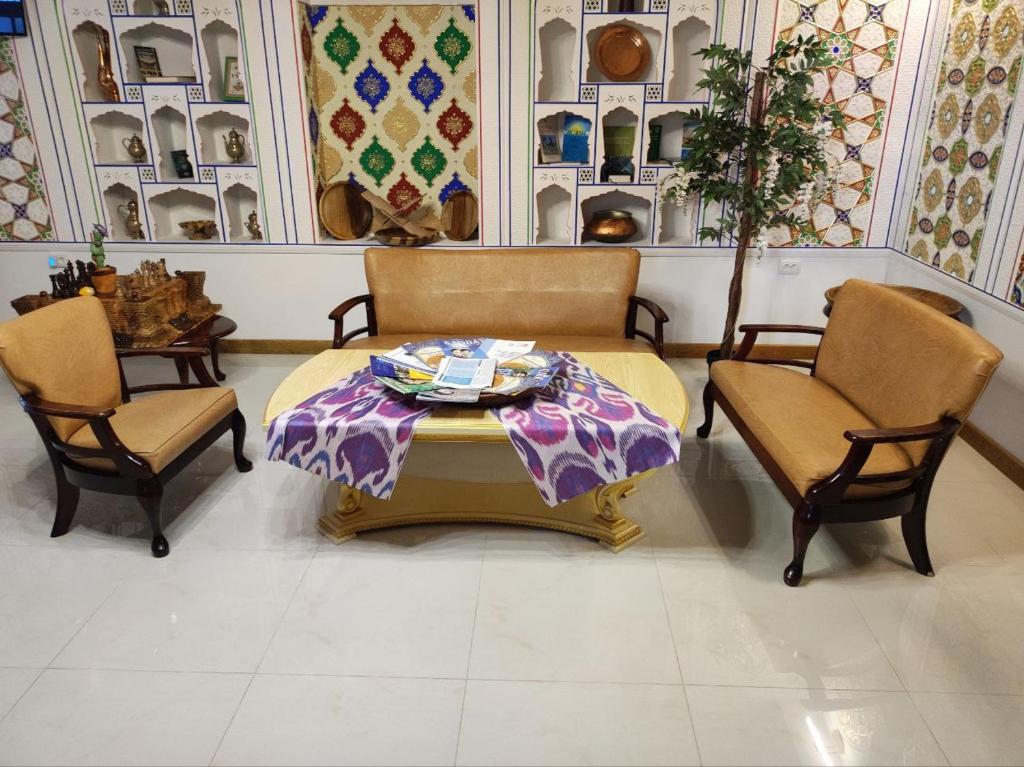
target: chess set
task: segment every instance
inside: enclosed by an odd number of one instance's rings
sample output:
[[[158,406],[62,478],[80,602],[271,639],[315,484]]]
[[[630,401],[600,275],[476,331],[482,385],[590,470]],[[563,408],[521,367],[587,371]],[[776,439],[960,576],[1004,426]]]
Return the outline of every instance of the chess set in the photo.
[[[157,261],[144,260],[132,274],[118,275],[116,290],[111,296],[99,295],[112,329],[115,345],[121,348],[149,348],[167,345],[216,314],[222,306],[211,302],[204,292],[205,271],[176,271],[173,276],[168,272],[165,259]],[[53,291],[19,297],[11,302],[12,307],[21,315],[59,301],[79,295],[82,288],[92,288],[91,277],[96,267],[91,263],[77,261],[50,277]]]

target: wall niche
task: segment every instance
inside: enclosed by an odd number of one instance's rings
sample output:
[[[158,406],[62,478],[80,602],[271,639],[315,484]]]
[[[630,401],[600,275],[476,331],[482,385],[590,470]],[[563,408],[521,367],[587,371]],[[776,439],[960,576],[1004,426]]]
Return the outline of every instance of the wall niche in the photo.
[[[235,183],[224,190],[223,195],[224,208],[227,215],[228,235],[229,242],[249,242],[253,240],[245,225],[251,212],[258,211],[258,196],[255,190],[241,183]]]
[[[147,155],[142,161],[146,163],[152,162],[151,149],[148,145],[148,141],[144,126],[143,120],[120,110],[110,110],[90,118],[89,123],[94,141],[95,164],[135,164],[135,160],[129,155],[123,141],[137,134],[146,145]]]
[[[207,25],[200,32],[206,57],[209,75],[208,82],[208,100],[213,101],[221,101],[223,97],[224,71],[225,58],[229,56],[239,56],[239,38],[237,30],[218,18]]]
[[[103,191],[103,197],[110,229],[110,240],[128,240],[132,239],[126,228],[124,217],[121,211],[121,206],[126,206],[130,202],[139,203],[139,196],[136,190],[120,182],[116,182]],[[139,215],[145,229],[144,213],[140,205]]]
[[[135,46],[151,47],[156,50],[162,75],[168,77],[195,78],[195,70],[193,54],[194,44],[192,35],[181,29],[159,22],[150,22],[120,33],[122,60],[125,71],[125,82],[140,83],[145,82],[139,70],[135,52]]]
[[[553,18],[538,29],[540,53],[541,75],[537,88],[537,101],[575,101],[577,97],[576,71],[578,58],[577,53],[577,29],[563,18]]]
[[[570,244],[572,233],[570,219],[572,212],[572,193],[557,184],[549,184],[539,191],[536,196],[537,219],[536,238],[536,244]]]
[[[643,35],[650,49],[650,59],[645,69],[629,82],[657,81],[659,77],[659,67],[662,57],[661,49],[662,41],[662,31],[649,26],[625,19],[619,19],[612,22],[598,26],[588,31],[586,35],[587,49],[587,55],[586,82],[601,83],[615,82],[604,74],[599,67],[596,58],[596,49],[598,41],[607,28],[614,25],[629,27]]]
[[[181,222],[195,220],[217,220],[215,199],[205,194],[179,187],[152,196],[149,201],[154,229],[154,239],[162,241],[181,241],[189,239],[179,225]],[[219,234],[210,241],[218,241],[222,239]]]
[[[649,199],[617,189],[593,196],[583,201],[580,206],[582,222],[581,227],[580,242],[595,242],[582,232],[585,226],[597,212],[605,210],[621,210],[628,211],[636,223],[638,231],[629,243],[650,243],[650,237],[651,203]]]
[[[681,157],[683,144],[686,133],[686,124],[689,119],[686,113],[676,110],[654,117],[648,121],[645,160],[644,165],[670,164],[678,161]],[[657,140],[653,139],[654,134],[658,136]]]
[[[703,77],[702,70],[704,63],[696,56],[697,52],[710,44],[711,29],[709,25],[694,15],[677,23],[672,30],[672,74],[668,89],[668,99],[672,101],[704,101],[707,97],[706,89],[698,88],[696,83]]]
[[[233,129],[241,135],[244,141],[245,153],[241,159],[240,164],[253,164],[249,135],[249,121],[239,115],[223,110],[218,110],[197,118],[196,123],[200,141],[199,154],[202,164],[233,164],[232,159],[227,155],[224,137]]]
[[[175,169],[174,160],[171,153],[177,150],[188,150],[187,121],[185,115],[173,107],[166,105],[152,112],[151,119],[153,129],[159,149],[159,178],[164,181],[176,180],[179,178]]]
[[[82,100],[87,101],[107,101],[106,95],[98,81],[99,54],[98,49],[104,31],[109,35],[109,30],[92,21],[87,21],[76,26],[72,32],[72,36],[81,70],[81,82]],[[112,68],[114,63],[107,62]],[[114,55],[112,47],[110,56]]]

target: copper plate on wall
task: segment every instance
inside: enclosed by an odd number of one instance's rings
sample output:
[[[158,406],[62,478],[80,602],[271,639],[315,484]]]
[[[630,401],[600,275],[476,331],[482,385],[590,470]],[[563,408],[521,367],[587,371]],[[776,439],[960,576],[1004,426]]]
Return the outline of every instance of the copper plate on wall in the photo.
[[[340,240],[352,240],[364,237],[370,229],[373,219],[373,207],[362,197],[360,188],[347,180],[330,185],[321,196],[318,207],[321,224],[332,236]]]
[[[610,80],[619,82],[636,81],[646,72],[651,60],[651,49],[646,39],[636,28],[623,24],[612,24],[606,28],[599,38],[594,49],[597,65],[601,72]]]

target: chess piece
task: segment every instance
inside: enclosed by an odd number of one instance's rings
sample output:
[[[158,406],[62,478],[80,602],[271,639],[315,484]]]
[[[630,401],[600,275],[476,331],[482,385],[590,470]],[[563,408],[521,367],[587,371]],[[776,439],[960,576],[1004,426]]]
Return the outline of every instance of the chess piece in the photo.
[[[51,291],[51,295],[55,298],[59,298],[60,289],[57,280],[58,275],[54,274],[50,274],[49,277],[52,286]]]
[[[91,287],[91,281],[85,262],[81,260],[76,260],[75,265],[77,269],[77,275],[75,281],[76,288],[80,289],[84,287]]]
[[[97,81],[105,96],[107,101],[114,102],[119,102],[120,98],[118,86],[114,78],[110,63],[110,54],[109,33],[104,29],[97,27]]]
[[[117,206],[118,213],[124,218],[125,227],[129,235],[130,239],[141,240],[145,239],[141,222],[139,218],[139,210],[137,201],[133,200],[129,200],[126,204],[122,204]]]
[[[137,134],[133,134],[130,138],[126,137],[120,141],[133,161],[140,164],[145,159],[147,152],[146,148],[142,140]]]
[[[245,227],[250,234],[252,240],[262,240],[263,238],[262,232],[259,223],[258,223],[256,211],[254,210],[249,215]]]
[[[233,128],[223,138],[227,155],[235,163],[240,163],[245,155],[245,138]]]

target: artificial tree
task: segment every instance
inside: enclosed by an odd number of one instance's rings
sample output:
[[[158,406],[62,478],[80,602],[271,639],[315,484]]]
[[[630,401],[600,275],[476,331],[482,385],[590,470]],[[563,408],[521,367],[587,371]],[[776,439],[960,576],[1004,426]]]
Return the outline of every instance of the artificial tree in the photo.
[[[731,357],[737,320],[741,304],[744,263],[752,243],[763,253],[769,229],[782,225],[807,226],[818,200],[829,191],[832,161],[825,148],[825,138],[842,124],[842,114],[833,106],[822,102],[814,95],[814,74],[828,64],[826,49],[817,38],[798,37],[789,41],[779,40],[762,68],[753,66],[751,52],[716,44],[696,52],[706,63],[703,79],[696,84],[710,93],[709,104],[688,114],[698,124],[687,143],[688,153],[660,183],[661,196],[685,207],[698,195],[705,210],[712,206],[717,211],[713,226],[706,223],[698,231],[699,240],[735,241],[736,250],[724,331],[720,348],[709,355],[709,362]]]

